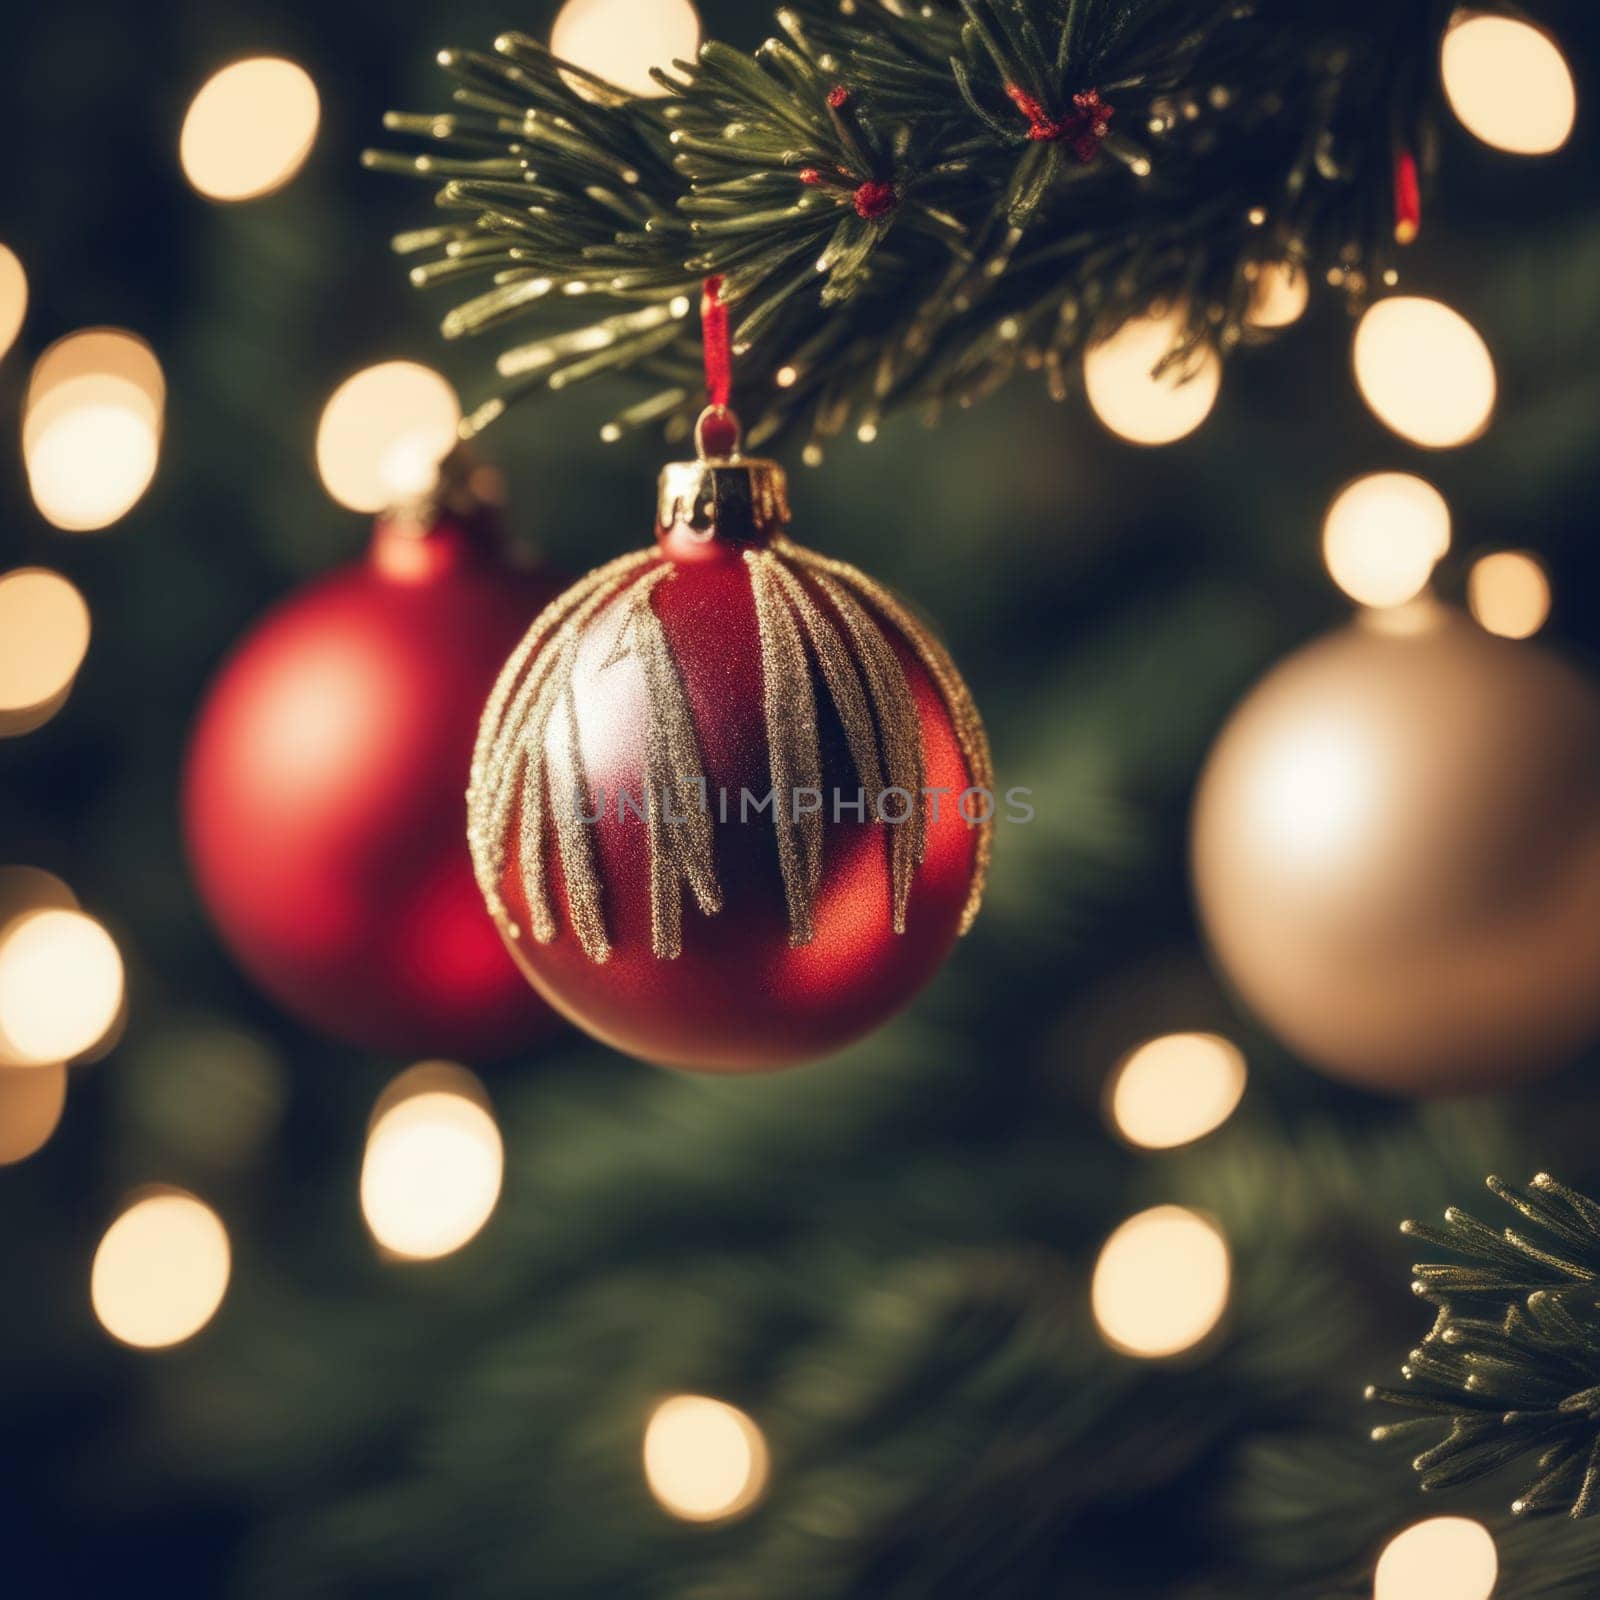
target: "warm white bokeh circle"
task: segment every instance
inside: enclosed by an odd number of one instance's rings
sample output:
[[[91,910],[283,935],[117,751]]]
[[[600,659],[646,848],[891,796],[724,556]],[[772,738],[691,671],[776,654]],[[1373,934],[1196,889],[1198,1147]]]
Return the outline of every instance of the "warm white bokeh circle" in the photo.
[[[281,187],[299,171],[314,145],[320,118],[320,101],[313,81],[301,67],[282,58],[262,57],[233,62],[208,79],[192,100],[180,132],[179,155],[184,174],[199,193],[214,200],[234,202],[259,198]]]
[[[1264,329],[1277,329],[1291,325],[1305,312],[1309,299],[1309,280],[1305,269],[1298,264],[1285,261],[1268,261],[1261,264],[1253,286],[1245,320],[1252,326]]]
[[[437,1259],[462,1248],[483,1228],[497,1204],[503,1179],[504,1157],[502,1138],[478,1086],[461,1068],[452,1070],[473,1085],[471,1094],[440,1086],[408,1094],[385,1107],[383,1099],[369,1132],[359,1185],[363,1215],[378,1244],[394,1255],[413,1260]]]
[[[1440,70],[1445,94],[1455,114],[1466,129],[1487,144],[1512,154],[1545,155],[1559,149],[1568,139],[1576,119],[1576,90],[1570,67],[1556,42],[1543,30],[1523,20],[1509,16],[1462,11],[1452,22],[1441,44]]]
[[[166,380],[158,357],[145,339],[125,329],[98,327],[77,331],[56,341],[37,359],[31,373],[24,409],[23,441],[25,454],[30,453],[40,433],[66,411],[95,402],[123,404],[135,412],[159,435],[166,396]]]
[[[1207,1219],[1182,1207],[1167,1205],[1144,1211],[1121,1225],[1103,1246],[1093,1274],[1091,1297],[1095,1321],[1107,1343],[1125,1354],[1150,1360],[1175,1356],[1198,1345],[1214,1330],[1227,1307],[1232,1270],[1227,1245],[1218,1229]]]
[[[1182,331],[1182,316],[1172,313],[1133,318],[1110,337],[1090,346],[1083,359],[1086,394],[1095,415],[1112,432],[1129,441],[1150,446],[1174,442],[1197,429],[1213,409],[1220,387],[1222,366],[1215,352],[1208,349],[1194,361],[1186,359],[1156,376],[1154,371],[1171,352]]]
[[[1489,632],[1511,639],[1526,639],[1537,633],[1549,618],[1552,602],[1551,586],[1546,572],[1536,557],[1526,551],[1501,551],[1480,558],[1470,571],[1468,587],[1469,606],[1475,619]]]
[[[643,1446],[644,1472],[652,1494],[665,1510],[684,1521],[705,1522],[728,1519],[751,1507],[760,1496],[768,1478],[769,1459],[764,1437],[754,1421],[740,1409],[705,1396],[679,1395],[660,1403],[646,1425]]]
[[[76,909],[48,908],[31,912],[9,923],[0,935],[0,1056],[13,1063],[38,1065],[74,1060],[100,1045],[121,1015],[124,989],[123,961],[111,936],[97,921]]]
[[[0,1167],[20,1162],[34,1154],[46,1144],[61,1120],[66,1099],[67,1071],[63,1064],[54,1063],[41,1066],[0,1066]]]
[[[550,49],[559,59],[582,68],[636,97],[656,97],[667,92],[649,76],[651,67],[670,69],[675,60],[694,61],[698,52],[701,34],[699,17],[691,0],[567,0],[552,28]]]
[[[1387,472],[1367,475],[1345,487],[1330,505],[1324,524],[1323,553],[1329,573],[1344,593],[1362,605],[1378,608],[1397,606],[1413,599],[1427,586],[1437,562],[1448,552],[1451,538],[1451,511],[1439,491],[1423,479],[1407,473]]]
[[[95,328],[68,335],[51,346],[33,367],[24,408],[23,452],[33,498],[43,517],[65,531],[94,531],[111,525],[133,507],[151,484],[158,463],[165,399],[165,379],[158,359],[146,341],[123,329]]]
[[[1115,1071],[1108,1089],[1107,1106],[1114,1129],[1131,1144],[1144,1149],[1172,1149],[1202,1138],[1226,1122],[1237,1107],[1245,1090],[1248,1073],[1243,1053],[1227,1039],[1208,1033],[1174,1033],[1151,1039],[1131,1052]]]
[[[122,1342],[146,1350],[174,1345],[191,1337],[211,1320],[226,1293],[232,1260],[226,1231],[216,1214],[193,1195],[165,1191],[134,1202],[108,1229],[95,1254],[91,1274],[91,1301],[96,1316],[109,1333]]]
[[[55,527],[70,532],[97,531],[117,521],[140,499],[154,478],[158,460],[158,438],[138,414],[117,400],[79,405],[42,431],[28,458],[29,483],[39,512]]]
[[[1419,296],[1392,296],[1370,305],[1357,327],[1352,354],[1359,391],[1376,416],[1397,434],[1418,445],[1433,448],[1459,446],[1475,440],[1486,429],[1496,401],[1497,383],[1493,359],[1482,337],[1467,319],[1443,303]]]
[[[86,655],[90,637],[90,616],[81,594],[67,579],[47,569],[25,568],[0,575],[0,735],[6,732],[6,719],[52,706],[70,687]]]
[[[316,445],[318,470],[329,495],[351,510],[373,513],[428,493],[437,481],[439,465],[456,444],[462,411],[454,389],[443,376],[422,364],[394,360],[362,370],[341,384],[326,404],[319,426]]]
[[[1389,1542],[1376,1565],[1373,1600],[1490,1600],[1498,1577],[1498,1555],[1493,1537],[1481,1523],[1461,1517],[1435,1517],[1411,1526]]]
[[[0,244],[0,358],[6,354],[20,331],[26,316],[28,301],[28,284],[25,270],[16,254],[7,246]]]
[[[79,902],[70,887],[58,877],[41,869],[26,866],[0,865],[0,943],[14,923],[26,915],[44,908],[75,909]]]

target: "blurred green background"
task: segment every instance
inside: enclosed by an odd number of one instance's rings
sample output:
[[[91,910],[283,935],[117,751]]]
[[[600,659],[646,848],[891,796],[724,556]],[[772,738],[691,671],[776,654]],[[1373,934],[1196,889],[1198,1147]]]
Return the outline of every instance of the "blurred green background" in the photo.
[[[277,597],[362,548],[366,525],[325,498],[311,456],[320,406],[351,370],[393,356],[438,364],[471,400],[483,391],[492,352],[444,345],[386,240],[428,217],[427,191],[359,169],[385,109],[443,103],[433,49],[549,27],[553,5],[67,1],[12,10],[0,66],[14,149],[0,183],[0,236],[26,263],[33,297],[26,329],[0,369],[0,431],[15,442],[29,361],[64,331],[106,321],[145,334],[164,362],[170,394],[159,478],[131,516],[99,536],[54,533],[33,510],[16,443],[0,452],[0,566],[52,565],[89,599],[96,637],[67,709],[37,734],[0,743],[0,860],[54,870],[113,931],[129,965],[129,1027],[113,1055],[74,1072],[64,1124],[41,1155],[0,1173],[0,1587],[20,1595],[89,1595],[144,1583],[177,1595],[1036,1595],[1277,1591],[1357,1565],[1414,1509],[1404,1464],[1363,1449],[1356,1395],[1422,1331],[1394,1221],[1472,1194],[1489,1166],[1600,1177],[1591,1076],[1581,1069],[1509,1100],[1419,1110],[1338,1091],[1287,1058],[1230,1007],[1197,948],[1183,855],[1187,800],[1209,740],[1250,681],[1291,646],[1348,614],[1319,563],[1321,513],[1348,477],[1384,467],[1423,471],[1451,501],[1457,541],[1439,582],[1458,593],[1473,550],[1525,545],[1546,560],[1557,600],[1548,640],[1591,657],[1600,463],[1600,218],[1593,109],[1600,21],[1581,4],[1542,6],[1580,82],[1579,132],[1557,157],[1522,163],[1447,127],[1444,170],[1404,281],[1463,310],[1496,353],[1502,405],[1481,443],[1423,460],[1370,418],[1350,382],[1347,312],[1328,294],[1278,343],[1233,360],[1211,422],[1177,447],[1140,452],[1026,383],[928,433],[907,417],[795,474],[797,535],[876,574],[938,619],[988,718],[1001,782],[1038,791],[1037,824],[1001,831],[990,906],[946,973],[910,1014],[839,1061],[772,1080],[701,1083],[626,1062],[579,1038],[486,1076],[507,1141],[506,1193],[488,1230],[458,1258],[406,1269],[376,1259],[355,1200],[368,1109],[400,1062],[363,1058],[307,1035],[258,996],[211,936],[184,869],[175,798],[184,734],[209,674],[237,635]],[[1100,1351],[1085,1310],[1085,1269],[1104,1233],[1137,1206],[1168,1198],[1213,1209],[1239,1258],[1233,1335],[1204,1370],[1144,1370]],[[485,443],[509,478],[515,532],[573,573],[649,538],[658,443],[599,444],[615,387],[519,409]],[[235,1249],[232,1287],[216,1322],[189,1346],[145,1356],[112,1343],[89,1311],[93,1246],[129,1188],[155,1179],[195,1189],[225,1216]],[[194,89],[228,57],[284,52],[316,78],[324,121],[311,162],[283,193],[231,209],[195,196],[176,165],[177,130]],[[1138,1158],[1105,1133],[1097,1097],[1115,1057],[1152,1031],[1221,1026],[1251,1057],[1252,1091],[1234,1125],[1189,1153]],[[768,1505],[722,1531],[672,1524],[644,1491],[636,1441],[653,1395],[718,1393],[759,1417],[775,1452]],[[749,46],[764,33],[761,7],[702,0],[707,30]]]

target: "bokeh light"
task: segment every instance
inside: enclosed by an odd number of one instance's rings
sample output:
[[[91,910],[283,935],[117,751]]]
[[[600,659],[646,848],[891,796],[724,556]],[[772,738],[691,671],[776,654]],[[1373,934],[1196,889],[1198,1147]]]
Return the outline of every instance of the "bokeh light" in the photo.
[[[96,1251],[91,1272],[91,1301],[96,1316],[112,1337],[137,1348],[152,1349],[174,1345],[192,1337],[212,1319],[226,1292],[232,1265],[227,1232],[214,1211],[192,1195],[167,1189],[136,1200],[110,1226]]]
[[[0,1058],[20,1066],[76,1060],[101,1044],[121,1017],[124,989],[123,963],[113,939],[97,921],[76,909],[49,908],[34,911],[12,921],[0,935]]]
[[[16,920],[37,910],[48,908],[76,909],[78,903],[70,887],[58,877],[41,869],[26,866],[0,865],[0,942]]]
[[[1121,1225],[1104,1244],[1094,1271],[1091,1296],[1095,1321],[1108,1344],[1126,1354],[1146,1359],[1169,1358],[1194,1348],[1214,1330],[1227,1307],[1231,1276],[1229,1252],[1221,1234],[1209,1220],[1182,1207],[1168,1205],[1146,1210]]]
[[[67,1071],[61,1063],[40,1066],[0,1066],[0,1167],[13,1164],[29,1158],[46,1144],[60,1122],[66,1099]]]
[[[89,611],[78,590],[66,579],[46,569],[18,569],[0,576],[0,737],[33,730],[49,719],[64,701],[87,652],[90,635]]]
[[[701,1523],[729,1519],[750,1508],[762,1495],[769,1473],[769,1453],[761,1431],[746,1413],[719,1400],[697,1395],[679,1395],[662,1402],[650,1416],[644,1434],[642,1462],[651,1493],[666,1511],[682,1520]]]
[[[1468,444],[1485,430],[1494,407],[1498,387],[1493,360],[1480,334],[1462,315],[1438,301],[1418,296],[1395,296],[1375,302],[1363,315],[1356,332],[1353,350],[1355,374],[1360,393],[1376,416],[1394,432],[1416,444],[1434,449]]]
[[[634,97],[662,96],[666,91],[649,76],[651,67],[669,69],[675,60],[694,61],[698,52],[701,34],[699,17],[691,0],[567,0],[552,28],[550,48],[557,57],[603,79]],[[580,79],[572,78],[574,89],[592,98],[592,92]]]
[[[54,527],[73,532],[94,531],[111,525],[135,505],[154,477],[159,454],[155,431],[117,397],[107,395],[92,401],[85,397],[44,431],[27,458],[30,485],[38,510]]]
[[[437,482],[439,465],[455,445],[462,412],[455,391],[445,378],[428,367],[408,361],[392,361],[364,369],[341,384],[326,405],[319,425],[316,447],[318,469],[327,492],[339,503],[355,511],[376,513],[398,503],[426,495]]]
[[[33,368],[24,409],[23,448],[32,495],[42,516],[63,531],[93,531],[109,526],[128,512],[148,489],[157,468],[165,398],[165,382],[159,361],[145,341],[122,329],[90,329],[66,336],[43,354]]]
[[[1269,261],[1261,264],[1253,285],[1245,319],[1251,326],[1264,329],[1276,329],[1292,325],[1305,312],[1309,299],[1309,278],[1303,267],[1288,261]]]
[[[233,202],[259,198],[281,187],[301,169],[316,140],[321,107],[314,82],[300,66],[282,58],[260,57],[233,62],[210,77],[195,96],[184,119],[179,142],[180,163],[188,180],[200,194],[215,200]]]
[[[1106,428],[1133,443],[1155,445],[1173,442],[1196,430],[1210,413],[1220,389],[1221,365],[1214,351],[1207,349],[1197,357],[1175,362],[1157,377],[1154,370],[1169,356],[1182,332],[1183,320],[1178,312],[1133,318],[1109,338],[1089,347],[1084,358],[1085,387],[1090,406]]]
[[[8,247],[0,243],[0,358],[6,354],[20,331],[26,316],[28,301],[28,286],[26,274],[19,257]]]
[[[1502,14],[1459,12],[1443,38],[1440,63],[1443,86],[1452,109],[1465,128],[1485,143],[1506,152],[1530,155],[1547,154],[1560,148],[1570,135],[1576,118],[1576,92],[1572,73],[1558,45],[1545,31],[1524,20]]]
[[[390,1253],[411,1260],[437,1259],[462,1248],[484,1227],[498,1202],[503,1176],[504,1154],[501,1138],[480,1083],[461,1068],[429,1063],[398,1078],[380,1098],[369,1131],[360,1184],[361,1209],[377,1242]]]
[[[1490,1600],[1498,1577],[1498,1559],[1494,1539],[1484,1525],[1465,1517],[1434,1517],[1411,1526],[1389,1542],[1376,1565],[1373,1600]]]
[[[159,360],[150,345],[138,335],[120,328],[99,327],[80,330],[55,341],[36,361],[30,377],[25,407],[24,446],[26,451],[44,426],[90,391],[71,387],[80,380],[118,380],[123,388],[103,387],[99,392],[114,396],[132,407],[158,431],[167,395],[165,379]]]
[[[1208,1033],[1174,1033],[1155,1038],[1134,1049],[1117,1068],[1108,1085],[1107,1108],[1114,1129],[1131,1144],[1144,1149],[1170,1149],[1196,1141],[1221,1126],[1235,1111],[1244,1093],[1248,1075],[1244,1055],[1227,1039]]]
[[[1438,490],[1421,478],[1402,472],[1368,474],[1346,487],[1331,504],[1324,523],[1323,552],[1328,571],[1343,592],[1362,605],[1379,608],[1405,604],[1425,589],[1439,560],[1449,551],[1452,521],[1448,505]]]
[[[1536,557],[1526,551],[1503,551],[1484,556],[1475,563],[1469,575],[1468,596],[1472,615],[1487,631],[1510,639],[1526,639],[1536,634],[1549,618],[1552,602],[1551,587],[1545,570]]]

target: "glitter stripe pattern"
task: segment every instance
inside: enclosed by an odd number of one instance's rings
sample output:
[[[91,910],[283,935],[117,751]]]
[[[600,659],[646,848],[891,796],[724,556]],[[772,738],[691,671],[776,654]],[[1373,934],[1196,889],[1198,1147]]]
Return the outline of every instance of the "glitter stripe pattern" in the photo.
[[[543,835],[550,726],[562,701],[571,702],[571,676],[585,625],[655,554],[646,549],[598,568],[555,600],[538,619],[506,665],[487,703],[474,755],[467,798],[468,836],[477,882],[491,914],[512,939],[519,936],[501,892],[511,820],[521,797],[520,861],[532,932],[539,942],[548,943],[558,935],[551,903]],[[559,840],[563,813],[569,813],[562,867],[567,885],[575,932],[589,957],[603,963],[610,953],[587,834],[569,807],[555,807]],[[562,715],[569,761],[576,755],[575,707]],[[582,772],[568,772],[576,794]]]
[[[773,541],[772,549],[814,575],[832,577],[881,614],[909,643],[943,699],[973,786],[993,793],[995,780],[992,755],[984,724],[968,687],[946,649],[891,591],[849,564],[820,555],[785,538]],[[969,932],[981,908],[992,859],[994,825],[992,818],[973,825],[978,835],[973,878],[959,931]]]
[[[653,952],[666,961],[681,954],[684,894],[708,917],[723,908],[703,759],[685,691],[652,597],[678,570],[645,550],[600,567],[545,610],[507,664],[487,704],[474,755],[468,797],[468,834],[476,875],[489,909],[510,938],[520,937],[502,893],[513,821],[530,932],[542,944],[560,934],[550,879],[550,850],[559,860],[571,928],[588,958],[603,963],[612,954],[590,822],[575,801],[587,791],[573,679],[586,629],[613,602],[624,609],[606,665],[631,657],[640,665],[647,705],[645,759]],[[897,789],[909,796],[902,813],[880,810],[890,858],[893,928],[904,932],[911,888],[926,851],[925,754],[917,703],[884,625],[902,634],[943,699],[974,787],[993,789],[987,738],[969,692],[946,652],[892,594],[857,570],[782,539],[746,554],[760,642],[771,782],[777,796],[817,790],[819,810],[775,804],[771,811],[793,945],[810,944],[825,859],[817,692],[825,691],[842,727],[861,788],[871,801]],[[980,823],[973,880],[960,931],[967,932],[980,907],[991,851],[992,821]]]

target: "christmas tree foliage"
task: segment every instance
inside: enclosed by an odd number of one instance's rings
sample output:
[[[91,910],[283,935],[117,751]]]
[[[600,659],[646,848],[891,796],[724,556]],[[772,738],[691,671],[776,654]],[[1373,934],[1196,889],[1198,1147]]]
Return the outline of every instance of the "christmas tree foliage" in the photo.
[[[1438,1307],[1437,1323],[1404,1367],[1403,1390],[1373,1389],[1370,1397],[1423,1414],[1410,1421],[1378,1427],[1375,1438],[1416,1440],[1445,1426],[1445,1433],[1414,1461],[1424,1490],[1450,1489],[1531,1457],[1536,1474],[1511,1505],[1518,1515],[1561,1510],[1580,1520],[1595,1515],[1600,1484],[1600,1204],[1540,1173],[1525,1190],[1491,1178],[1489,1189],[1523,1220],[1498,1232],[1454,1206],[1446,1212],[1444,1228],[1409,1222],[1405,1234],[1465,1260],[1416,1266],[1415,1292]]]
[[[1182,332],[1168,358],[1180,368],[1202,347],[1229,350],[1253,335],[1248,311],[1261,269],[1282,264],[1331,279],[1359,300],[1393,271],[1396,237],[1413,235],[1417,155],[1428,125],[1427,69],[1442,21],[1432,0],[1305,7],[1278,0],[1167,0],[1131,6],[1118,0],[863,0],[845,7],[805,2],[777,12],[777,33],[751,55],[715,41],[660,80],[668,99],[632,99],[520,33],[501,34],[491,53],[450,48],[438,62],[459,84],[448,112],[390,115],[388,128],[431,146],[420,156],[368,152],[369,165],[443,182],[437,204],[465,218],[400,236],[416,285],[471,285],[472,293],[443,320],[447,338],[537,329],[498,356],[502,393],[475,414],[474,429],[499,417],[508,399],[626,368],[654,390],[607,425],[607,437],[668,417],[684,425],[699,404],[697,301],[702,279],[717,276],[732,311],[754,446],[796,429],[820,442],[905,406],[968,405],[1025,369],[1064,392],[1072,353],[1158,303],[1181,308]],[[635,307],[567,327],[563,297]]]

